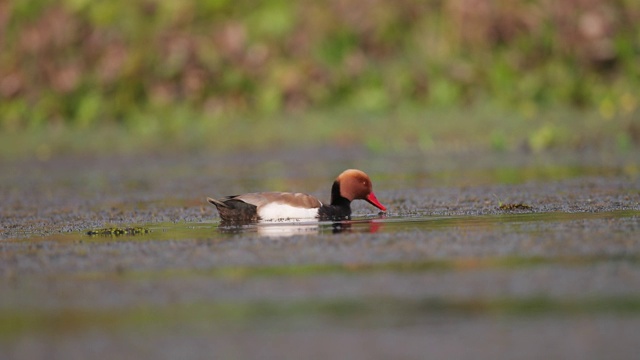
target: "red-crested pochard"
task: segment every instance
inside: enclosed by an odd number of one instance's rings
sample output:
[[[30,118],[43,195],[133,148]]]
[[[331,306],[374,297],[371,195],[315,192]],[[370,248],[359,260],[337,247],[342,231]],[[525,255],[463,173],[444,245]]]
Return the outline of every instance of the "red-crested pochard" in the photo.
[[[263,192],[229,196],[219,200],[207,198],[208,202],[216,206],[222,220],[226,222],[254,222],[260,220],[270,221],[275,220],[295,220],[304,219],[337,220],[349,219],[351,212],[350,203],[354,200],[361,199],[366,201],[385,212],[387,208],[379,202],[372,190],[372,183],[368,175],[359,170],[349,169],[340,174],[333,183],[331,191],[331,201],[329,205],[324,204],[316,198],[310,195],[301,193],[273,192]]]

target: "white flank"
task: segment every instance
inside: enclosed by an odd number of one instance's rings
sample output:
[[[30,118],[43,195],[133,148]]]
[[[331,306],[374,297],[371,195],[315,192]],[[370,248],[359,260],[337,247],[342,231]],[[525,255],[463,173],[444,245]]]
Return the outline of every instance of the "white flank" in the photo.
[[[291,206],[286,204],[271,203],[258,208],[258,216],[263,220],[271,221],[276,220],[287,220],[310,219],[316,219],[318,216],[318,208],[304,208]]]

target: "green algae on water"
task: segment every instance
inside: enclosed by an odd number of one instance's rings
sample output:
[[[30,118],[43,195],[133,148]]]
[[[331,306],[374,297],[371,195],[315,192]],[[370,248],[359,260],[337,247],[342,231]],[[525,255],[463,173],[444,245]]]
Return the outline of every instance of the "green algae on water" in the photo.
[[[95,236],[113,236],[134,235],[139,235],[149,233],[150,231],[149,229],[142,227],[128,227],[124,228],[115,227],[105,228],[89,230],[86,235]]]

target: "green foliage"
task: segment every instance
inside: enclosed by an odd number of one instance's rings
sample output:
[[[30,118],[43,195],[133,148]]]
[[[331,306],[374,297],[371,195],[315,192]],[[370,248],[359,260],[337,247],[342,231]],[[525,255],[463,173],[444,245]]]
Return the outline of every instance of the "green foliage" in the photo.
[[[440,0],[391,2],[383,1],[330,0],[319,2],[206,0],[202,1],[114,0],[10,0],[0,5],[0,29],[4,36],[0,58],[0,126],[4,129],[24,129],[58,122],[83,127],[97,124],[134,122],[140,113],[166,119],[169,107],[189,107],[193,113],[213,116],[250,113],[269,114],[284,111],[337,107],[369,111],[390,111],[405,106],[457,107],[485,103],[516,109],[533,109],[560,105],[597,109],[606,119],[615,116],[622,109],[632,114],[640,103],[639,2],[629,1],[532,1],[495,2],[490,0],[445,2]],[[555,139],[544,127],[529,140],[533,148],[550,146]],[[494,147],[504,148],[502,139],[494,137]]]

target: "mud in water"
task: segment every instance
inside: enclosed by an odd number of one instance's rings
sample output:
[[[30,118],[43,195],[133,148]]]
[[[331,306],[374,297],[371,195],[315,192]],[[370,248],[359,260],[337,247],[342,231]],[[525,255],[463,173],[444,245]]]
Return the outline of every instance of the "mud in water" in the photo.
[[[638,153],[478,154],[372,154],[362,150],[309,150],[295,153],[179,154],[128,157],[61,157],[46,162],[28,161],[2,164],[0,218],[0,346],[10,359],[53,358],[318,358],[338,357],[355,359],[422,358],[426,356],[448,358],[630,358],[635,356],[640,316],[640,166]],[[221,227],[215,209],[206,203],[206,197],[264,190],[304,191],[326,200],[333,177],[346,168],[361,168],[371,176],[378,199],[390,210],[382,215],[365,202],[354,203],[353,221]]]

